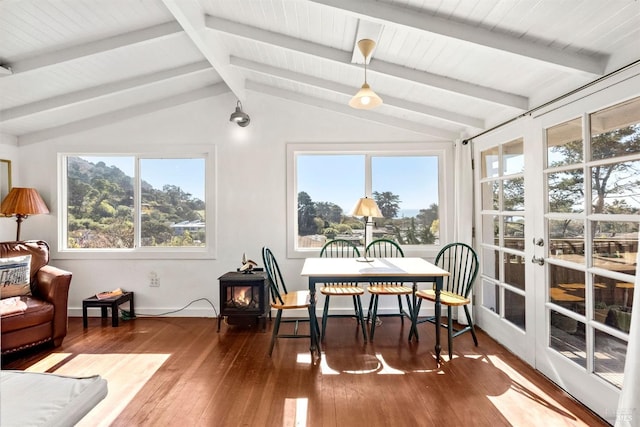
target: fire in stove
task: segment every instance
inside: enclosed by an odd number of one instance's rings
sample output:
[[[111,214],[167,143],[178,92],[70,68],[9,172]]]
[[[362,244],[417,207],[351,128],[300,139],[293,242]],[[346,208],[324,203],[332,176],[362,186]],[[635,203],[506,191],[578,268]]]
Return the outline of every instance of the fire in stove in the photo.
[[[251,310],[259,307],[259,302],[254,294],[254,287],[248,286],[233,286],[227,288],[226,307],[230,308]]]

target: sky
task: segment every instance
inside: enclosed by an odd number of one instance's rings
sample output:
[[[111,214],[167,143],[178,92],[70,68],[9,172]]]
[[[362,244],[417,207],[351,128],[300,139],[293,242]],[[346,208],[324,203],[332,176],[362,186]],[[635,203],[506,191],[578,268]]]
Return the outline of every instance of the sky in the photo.
[[[204,172],[205,160],[188,158],[183,159],[177,158],[170,159],[141,159],[141,173],[142,179],[157,189],[161,190],[166,184],[179,186],[183,191],[190,193],[195,197],[201,200],[205,201],[205,185]],[[108,166],[115,166],[129,176],[134,176],[134,158],[130,156],[112,156],[108,157],[92,156],[81,156],[82,158],[95,164],[102,160]]]
[[[298,192],[306,191],[314,202],[331,202],[340,205],[345,213],[350,213],[359,198],[365,196],[365,156],[358,154],[353,155],[301,155],[297,156]],[[410,157],[392,156],[374,156],[372,160],[372,181],[373,191],[383,192],[389,191],[400,197],[400,210],[426,209],[433,203],[438,203],[438,159],[434,156],[414,156]]]

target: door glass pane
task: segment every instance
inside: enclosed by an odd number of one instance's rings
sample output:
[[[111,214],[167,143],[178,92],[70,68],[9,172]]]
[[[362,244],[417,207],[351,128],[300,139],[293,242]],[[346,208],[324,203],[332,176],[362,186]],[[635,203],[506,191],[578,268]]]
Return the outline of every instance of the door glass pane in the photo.
[[[583,162],[582,118],[577,118],[572,120],[547,129],[546,133],[547,151],[547,167],[555,167],[579,163]]]
[[[524,216],[505,216],[503,228],[504,232],[504,246],[508,248],[524,251]]]
[[[525,297],[522,295],[513,292],[505,288],[505,319],[509,321],[521,329],[525,331]]]
[[[585,273],[581,271],[555,265],[549,265],[549,300],[554,303],[579,314],[585,315]]]
[[[615,163],[591,167],[592,187],[592,213],[619,214],[632,214],[640,212],[640,199],[638,196],[640,169],[640,160],[625,162]],[[640,136],[638,143],[640,146]]]
[[[505,179],[503,182],[503,211],[524,211],[524,178],[517,178],[515,179]]]
[[[524,172],[523,138],[521,138],[503,145],[503,175],[510,175]]]
[[[483,269],[483,273],[485,276],[499,280],[499,270],[498,265],[499,255],[499,251],[484,248],[486,249],[482,249],[482,256],[481,260]]]
[[[574,220],[566,219],[558,220],[548,220],[548,229],[550,244],[550,257],[563,259],[565,260],[584,264],[584,222],[580,220]]]
[[[640,98],[636,98],[628,101],[600,111],[590,115],[591,133],[592,159],[597,160],[629,155],[636,153],[640,153]]]
[[[638,232],[640,224],[636,222],[596,221],[592,221],[593,235],[593,266],[596,267],[618,272],[635,275],[636,265],[636,256],[638,248]]]
[[[586,368],[586,351],[585,328],[584,323],[559,313],[550,309],[550,327],[549,346],[579,365]]]
[[[500,287],[493,282],[486,280],[482,280],[483,294],[483,306],[496,314],[500,314],[499,293]]]
[[[524,273],[525,269],[524,258],[523,256],[507,253],[503,253],[504,273],[504,279],[505,283],[509,284],[519,289],[524,290],[525,288],[525,278]],[[505,305],[508,305],[505,300]]]
[[[596,329],[595,332],[594,372],[607,381],[619,388],[622,387],[624,367],[626,358],[627,346],[627,342],[612,336],[602,331]]]
[[[499,181],[492,181],[490,182],[486,182],[481,184],[482,197],[482,210],[499,210]]]
[[[594,291],[594,311],[593,316],[594,320],[620,330],[628,334],[629,329],[635,290],[634,282],[626,282],[598,275],[593,275]]]
[[[568,213],[579,213],[584,212],[584,196],[585,192],[584,185],[584,177],[583,169],[575,169],[566,171],[553,173],[549,173],[547,177],[548,193],[549,212]]]
[[[482,241],[486,243],[491,243],[499,246],[499,216],[493,215],[482,215]]]
[[[482,166],[482,178],[499,177],[499,147],[494,147],[481,153]]]

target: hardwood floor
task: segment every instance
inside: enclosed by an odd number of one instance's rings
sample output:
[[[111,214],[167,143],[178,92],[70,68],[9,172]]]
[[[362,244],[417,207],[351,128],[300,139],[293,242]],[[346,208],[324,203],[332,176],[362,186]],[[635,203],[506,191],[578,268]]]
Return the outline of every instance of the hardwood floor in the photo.
[[[118,328],[112,328],[109,320],[89,318],[89,329],[82,329],[82,318],[70,318],[69,332],[61,347],[33,353],[3,357],[2,369],[25,369],[82,374],[90,371],[107,377],[110,393],[106,400],[83,420],[85,425],[139,426],[145,425],[214,426],[359,426],[459,426],[608,425],[599,418],[479,330],[479,347],[474,347],[469,333],[454,340],[454,359],[449,362],[444,338],[444,363],[437,367],[433,352],[434,334],[432,325],[419,325],[420,343],[408,343],[409,324],[401,325],[399,319],[386,319],[376,330],[375,343],[363,344],[353,319],[329,319],[321,365],[313,366],[310,362],[307,340],[280,339],[270,359],[267,355],[272,323],[268,323],[267,334],[256,328],[223,326],[217,334],[217,320],[209,318],[141,318],[122,322]]]

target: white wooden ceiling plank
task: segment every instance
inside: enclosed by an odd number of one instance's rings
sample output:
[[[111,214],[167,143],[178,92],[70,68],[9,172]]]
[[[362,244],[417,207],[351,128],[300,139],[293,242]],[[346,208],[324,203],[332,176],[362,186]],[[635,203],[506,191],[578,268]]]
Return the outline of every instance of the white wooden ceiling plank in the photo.
[[[549,48],[539,43],[534,43],[518,38],[510,37],[480,28],[450,20],[425,14],[411,13],[399,8],[380,3],[372,4],[363,0],[309,0],[311,1],[359,15],[367,18],[409,27],[422,31],[432,32],[444,36],[462,40],[466,42],[493,49],[506,51],[513,54],[545,62],[558,67],[573,69],[596,75],[602,75],[606,65],[605,60],[570,52],[564,52]]]
[[[135,77],[107,84],[97,86],[73,92],[36,102],[0,111],[0,123],[21,118],[27,116],[61,108],[66,107],[73,104],[84,103],[91,100],[150,85],[166,80],[205,71],[206,72],[212,72],[210,65],[207,61],[203,61],[154,73]]]
[[[194,0],[190,1],[170,0],[162,0],[196,46],[210,63],[231,90],[240,101],[245,100],[245,96],[244,85],[241,77],[232,73],[228,65],[228,58],[229,54],[224,46],[216,35],[207,34],[205,23],[205,16],[199,4]]]
[[[168,97],[150,102],[130,106],[108,113],[76,121],[59,126],[41,130],[21,135],[18,138],[19,145],[27,145],[104,126],[120,121],[128,120],[135,117],[148,114],[187,103],[210,97],[214,97],[228,92],[230,88],[224,83],[220,83],[203,88],[200,88],[177,95],[174,94]]]
[[[503,92],[498,90],[452,79],[447,77],[407,68],[390,63],[377,60],[373,60],[367,70],[388,75],[441,89],[461,95],[480,99],[490,102],[497,103],[522,110],[528,109],[528,102],[526,97]],[[307,55],[311,55],[352,67],[358,66],[350,64],[350,52],[346,52],[253,27],[210,16],[206,16],[206,26],[215,31],[225,32],[234,35],[291,50]]]
[[[233,66],[259,73],[277,77],[284,80],[291,80],[296,82],[349,96],[354,95],[356,88],[350,86],[286,69],[266,65],[242,58],[234,57],[230,57],[230,64]],[[484,120],[477,118],[468,116],[434,107],[407,101],[384,93],[378,93],[384,100],[386,105],[405,110],[412,110],[424,115],[436,118],[460,125],[481,129],[484,125]]]
[[[15,74],[50,66],[88,56],[102,53],[134,44],[152,41],[164,37],[180,34],[182,30],[179,25],[174,22],[169,22],[151,27],[80,45],[69,48],[46,53],[10,64]]]
[[[253,90],[261,93],[327,110],[360,118],[365,120],[403,129],[449,141],[456,139],[459,135],[454,132],[445,131],[406,120],[398,119],[370,111],[356,110],[352,109],[345,104],[343,105],[317,98],[312,99],[308,96],[295,93],[257,83],[251,81],[247,81],[247,90]]]

